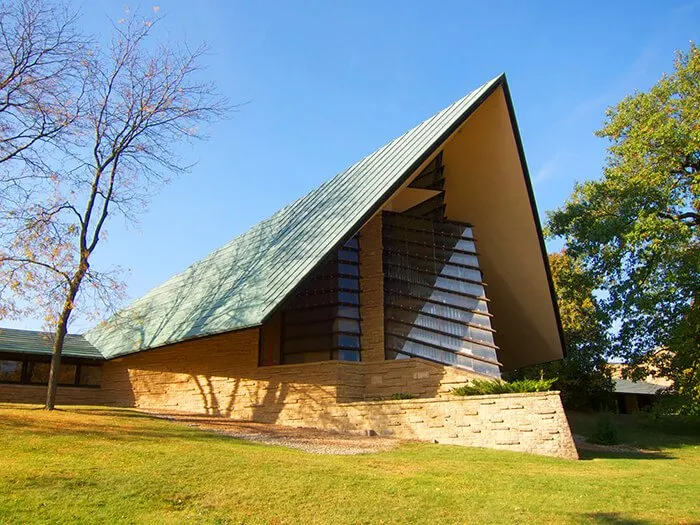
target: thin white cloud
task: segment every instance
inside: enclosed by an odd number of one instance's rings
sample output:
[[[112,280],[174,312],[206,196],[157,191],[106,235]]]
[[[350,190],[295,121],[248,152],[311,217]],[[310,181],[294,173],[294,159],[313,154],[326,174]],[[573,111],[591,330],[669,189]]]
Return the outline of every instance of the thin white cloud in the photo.
[[[621,93],[630,93],[640,87],[641,80],[645,79],[662,52],[667,52],[664,48],[665,37],[669,30],[675,27],[683,18],[687,18],[700,8],[700,0],[696,0],[678,6],[670,11],[667,16],[659,20],[654,31],[649,35],[644,46],[629,67],[623,71],[601,92],[577,104],[561,121],[567,126],[573,125],[581,119],[596,114],[602,115],[605,108],[617,102]],[[671,56],[666,57],[670,64]]]
[[[533,184],[538,185],[550,180],[556,176],[561,163],[561,155],[558,154],[545,161],[537,171],[533,179]]]

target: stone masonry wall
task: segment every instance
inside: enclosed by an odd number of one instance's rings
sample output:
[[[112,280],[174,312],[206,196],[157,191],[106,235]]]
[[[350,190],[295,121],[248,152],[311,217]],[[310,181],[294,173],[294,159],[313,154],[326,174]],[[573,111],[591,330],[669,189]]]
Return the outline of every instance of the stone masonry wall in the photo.
[[[311,427],[344,432],[369,432],[401,438],[449,444],[525,452],[577,460],[578,456],[558,392],[537,393],[435,398],[387,401],[341,403],[327,407],[317,412],[302,406],[290,406],[280,415],[282,424],[303,427]]]
[[[459,397],[453,396],[440,399],[422,399],[344,404],[339,405],[338,419],[347,421],[347,430],[358,429],[371,430],[382,435],[390,435],[401,438],[435,441],[441,443],[516,451],[572,459],[579,459],[558,391],[538,393]]]
[[[384,334],[384,287],[382,233],[382,216],[380,212],[368,222],[361,230],[359,239],[360,247],[360,284],[361,338],[362,358],[363,362],[375,362],[384,361],[385,357]]]
[[[0,384],[0,402],[18,403],[41,404],[45,403],[47,391],[47,387],[40,385],[28,385]],[[60,405],[83,405],[100,404],[100,399],[101,393],[99,388],[89,388],[66,386],[58,387],[56,403]]]
[[[373,431],[384,435],[454,444],[530,452],[561,457],[575,457],[575,450],[558,394],[554,393],[469,397],[463,398],[450,395],[451,389],[469,380],[474,374],[417,359],[356,363],[332,361],[308,364],[261,367],[257,365],[258,330],[247,330],[182,343],[109,361],[103,367],[102,387],[98,389],[59,387],[58,404],[86,404],[134,407],[151,411],[172,411],[221,416],[294,426],[353,432]],[[45,396],[45,386],[0,385],[0,401],[42,403]],[[387,400],[396,392],[421,396],[417,399],[395,401]]]
[[[99,404],[152,409],[176,410],[249,419],[265,414],[264,419],[268,420],[285,405],[303,403],[310,410],[333,403],[383,399],[398,393],[412,394],[424,397],[437,397],[445,395],[453,388],[468,381],[474,374],[417,359],[359,363],[332,361],[303,364],[258,367],[258,329],[252,329],[188,341],[108,361],[103,365],[102,388],[58,387],[59,404]],[[0,384],[0,401],[42,403],[45,396],[45,386]]]

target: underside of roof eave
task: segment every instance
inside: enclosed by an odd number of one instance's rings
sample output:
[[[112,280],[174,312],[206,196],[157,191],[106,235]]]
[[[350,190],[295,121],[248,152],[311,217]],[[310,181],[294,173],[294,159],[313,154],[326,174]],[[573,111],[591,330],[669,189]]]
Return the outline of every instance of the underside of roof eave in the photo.
[[[534,192],[527,162],[511,95],[505,73],[500,78],[502,85],[510,118],[513,133],[517,147],[534,221],[536,228],[541,250],[543,263],[547,278],[554,316],[556,321],[562,353],[562,357],[567,357],[567,351],[563,327],[555,288],[550,266],[545,240],[537,207]]]

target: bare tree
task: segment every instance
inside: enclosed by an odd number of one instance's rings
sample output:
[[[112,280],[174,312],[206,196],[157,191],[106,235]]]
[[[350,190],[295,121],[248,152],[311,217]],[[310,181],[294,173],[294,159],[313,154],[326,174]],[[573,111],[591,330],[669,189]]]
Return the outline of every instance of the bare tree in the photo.
[[[9,200],[17,193],[26,195],[28,181],[44,172],[45,165],[42,158],[47,153],[45,148],[70,128],[78,117],[82,95],[83,68],[81,62],[86,52],[87,40],[76,28],[77,16],[63,4],[49,4],[42,0],[0,1],[0,167],[0,199]],[[15,160],[11,169],[6,164]]]
[[[114,37],[109,48],[86,55],[82,63],[87,81],[80,116],[76,124],[79,131],[77,140],[65,144],[65,156],[53,163],[50,177],[33,203],[15,214],[13,235],[0,256],[0,307],[4,305],[6,315],[16,315],[23,310],[18,301],[34,301],[47,312],[47,320],[56,326],[46,405],[49,410],[54,406],[61,354],[69,321],[77,306],[92,305],[94,299],[110,302],[121,289],[119,276],[109,272],[96,272],[91,266],[91,258],[103,237],[109,216],[117,214],[131,220],[137,217],[154,190],[167,181],[166,175],[181,173],[187,169],[174,147],[185,139],[204,138],[198,126],[224,116],[228,105],[211,83],[201,81],[201,59],[205,49],[152,42],[152,31],[159,18],[145,19],[135,13],[113,25]]]

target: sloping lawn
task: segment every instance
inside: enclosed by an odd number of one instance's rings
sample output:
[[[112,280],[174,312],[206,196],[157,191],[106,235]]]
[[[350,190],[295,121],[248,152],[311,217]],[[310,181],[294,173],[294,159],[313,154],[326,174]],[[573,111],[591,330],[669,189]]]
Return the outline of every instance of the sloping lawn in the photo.
[[[654,434],[654,451],[643,453],[585,453],[582,461],[559,460],[515,453],[428,444],[406,444],[390,452],[353,456],[316,455],[290,449],[247,442],[152,418],[133,411],[91,408],[67,408],[49,414],[38,408],[0,405],[0,523],[135,523],[407,523],[593,523],[612,524],[691,523],[700,522],[700,438]],[[644,434],[627,424],[626,434],[637,440]],[[586,427],[586,418],[577,418],[574,426]]]

